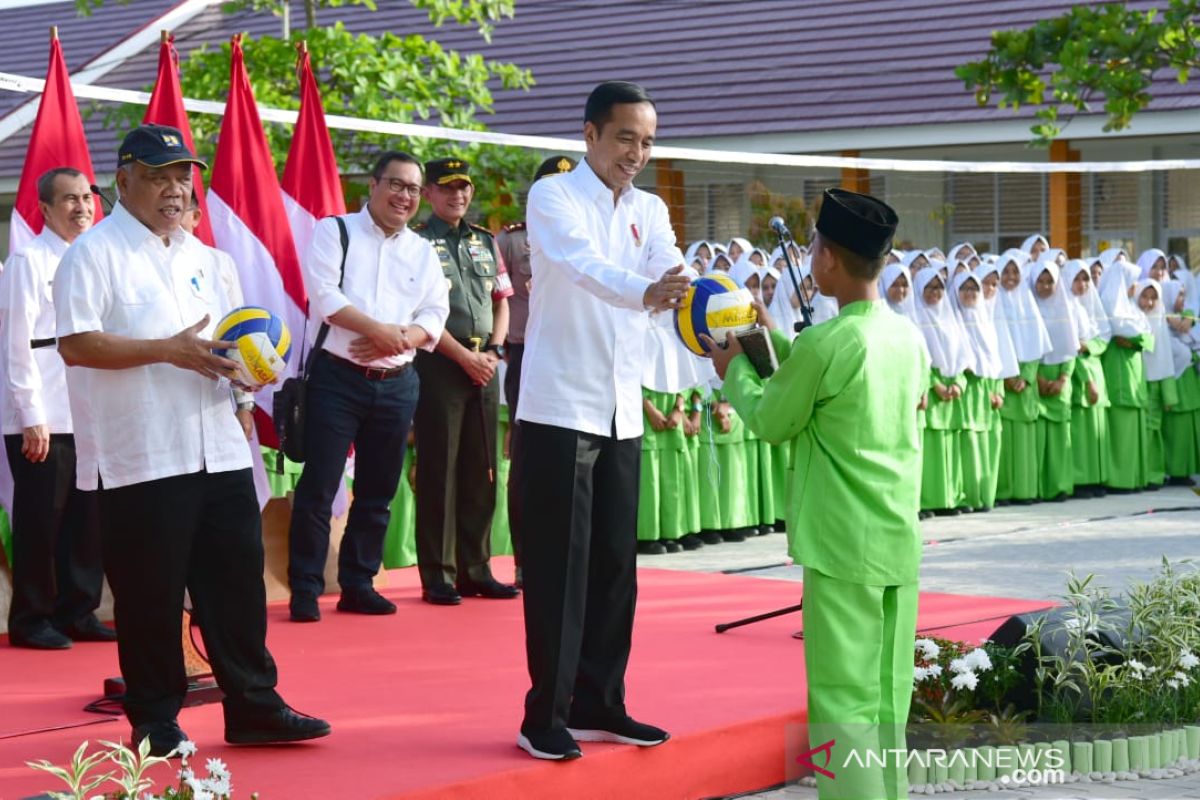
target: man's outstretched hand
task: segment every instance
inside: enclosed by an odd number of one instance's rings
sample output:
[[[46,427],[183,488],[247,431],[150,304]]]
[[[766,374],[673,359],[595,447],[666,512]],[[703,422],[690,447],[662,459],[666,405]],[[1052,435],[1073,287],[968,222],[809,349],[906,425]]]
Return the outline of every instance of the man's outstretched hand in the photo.
[[[666,271],[659,280],[647,288],[643,297],[643,303],[646,308],[657,311],[673,310],[678,307],[691,282],[690,278],[682,274],[684,266],[680,264]]]

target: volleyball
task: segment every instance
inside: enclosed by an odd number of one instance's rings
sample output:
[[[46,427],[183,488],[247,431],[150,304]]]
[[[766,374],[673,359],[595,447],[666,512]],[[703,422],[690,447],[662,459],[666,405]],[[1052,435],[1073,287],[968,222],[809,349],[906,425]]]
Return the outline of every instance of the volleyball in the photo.
[[[750,291],[739,287],[735,281],[727,275],[719,272],[700,277],[692,282],[675,313],[675,329],[684,345],[695,354],[704,355],[709,351],[699,338],[701,334],[706,334],[719,343],[723,344],[729,332],[738,332],[750,329],[756,324],[757,316]]]
[[[291,346],[291,335],[283,320],[265,308],[254,306],[243,306],[232,311],[220,320],[214,332],[214,340],[233,342],[234,347],[214,350],[215,354],[237,362],[239,374],[234,380],[245,387],[253,389],[275,382],[282,374],[289,358]]]

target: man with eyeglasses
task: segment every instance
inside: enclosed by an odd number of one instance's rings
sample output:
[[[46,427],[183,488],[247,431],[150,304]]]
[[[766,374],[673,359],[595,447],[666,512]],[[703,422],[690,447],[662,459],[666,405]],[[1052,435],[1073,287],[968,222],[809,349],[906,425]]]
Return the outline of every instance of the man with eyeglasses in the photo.
[[[317,622],[321,615],[317,599],[324,590],[324,571],[329,542],[331,508],[351,444],[355,449],[354,497],[338,557],[339,611],[372,615],[395,614],[396,606],[373,589],[373,579],[381,565],[390,504],[398,486],[409,428],[417,405],[419,379],[411,364],[418,349],[432,351],[440,339],[449,311],[447,288],[433,247],[407,226],[420,206],[422,175],[420,162],[406,152],[388,151],[379,157],[370,176],[368,201],[362,211],[342,217],[349,239],[344,252],[337,217],[319,221],[302,265],[313,323],[328,323],[329,331],[309,373],[305,465],[294,494],[289,544],[290,615],[294,622]]]
[[[433,243],[449,293],[450,315],[435,351],[421,354],[415,363],[424,388],[416,412],[416,538],[418,565],[425,601],[437,605],[459,605],[463,596],[510,600],[520,595],[516,587],[496,581],[490,570],[490,537],[496,497],[495,470],[499,389],[496,369],[505,354],[503,345],[508,331],[508,297],[514,293],[491,232],[464,220],[475,191],[467,162],[456,157],[427,162],[424,194],[433,210],[428,220],[413,229]]]

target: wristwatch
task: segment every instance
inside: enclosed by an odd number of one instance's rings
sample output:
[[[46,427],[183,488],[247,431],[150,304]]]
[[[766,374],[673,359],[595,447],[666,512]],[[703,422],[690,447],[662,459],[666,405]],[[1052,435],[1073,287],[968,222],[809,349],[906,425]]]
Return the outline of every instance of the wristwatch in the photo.
[[[494,352],[498,358],[502,360],[506,357],[506,349],[503,344],[495,343],[489,343],[483,348],[483,352]]]
[[[238,411],[253,411],[256,405],[253,400],[249,400],[237,404],[236,409]]]

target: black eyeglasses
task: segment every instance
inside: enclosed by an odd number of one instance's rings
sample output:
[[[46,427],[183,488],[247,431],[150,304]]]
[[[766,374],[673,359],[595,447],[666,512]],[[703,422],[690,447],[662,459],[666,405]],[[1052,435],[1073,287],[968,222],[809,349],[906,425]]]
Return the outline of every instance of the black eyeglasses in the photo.
[[[406,183],[400,179],[396,178],[386,178],[381,181],[391,193],[403,193],[412,198],[416,198],[420,196],[422,187],[417,184]]]

